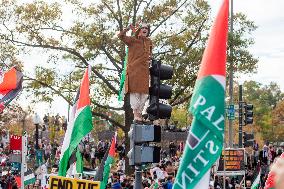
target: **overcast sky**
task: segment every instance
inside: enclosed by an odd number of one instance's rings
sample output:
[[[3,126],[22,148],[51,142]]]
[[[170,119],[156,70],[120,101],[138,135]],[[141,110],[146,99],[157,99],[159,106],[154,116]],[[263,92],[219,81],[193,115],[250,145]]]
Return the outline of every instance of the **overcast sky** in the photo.
[[[284,13],[283,9],[284,5],[284,1],[278,0],[234,0],[233,3],[234,12],[241,12],[247,15],[248,19],[254,21],[258,28],[253,34],[255,41],[255,45],[251,46],[251,51],[255,56],[259,58],[258,69],[256,74],[244,75],[241,80],[240,83],[246,80],[254,80],[259,82],[263,84],[268,84],[271,82],[276,82],[280,86],[282,91],[284,92],[284,76],[283,72],[284,68]],[[210,0],[213,10],[212,14],[215,15],[216,14],[222,0]]]
[[[248,19],[254,21],[258,28],[253,34],[256,43],[249,49],[259,60],[257,74],[250,74],[241,76],[240,85],[245,80],[254,80],[264,84],[268,84],[271,82],[276,82],[280,86],[282,91],[284,92],[284,19],[284,1],[278,0],[234,0],[234,12],[242,12],[248,16]],[[67,115],[67,104],[62,101],[64,100],[58,100],[50,106],[39,104],[34,108],[41,116],[46,112],[51,112],[58,113],[61,115]],[[215,17],[220,5],[223,0],[208,0],[212,7],[212,17]],[[39,55],[36,55],[30,60],[29,65],[34,65],[44,62],[43,57]]]

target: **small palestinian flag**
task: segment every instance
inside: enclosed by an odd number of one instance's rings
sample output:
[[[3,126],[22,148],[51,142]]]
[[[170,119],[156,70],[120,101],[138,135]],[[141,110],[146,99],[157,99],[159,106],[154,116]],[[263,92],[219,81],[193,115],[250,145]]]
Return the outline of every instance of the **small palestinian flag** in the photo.
[[[251,189],[258,189],[260,185],[260,181],[261,171],[260,171],[257,177],[254,181],[252,185]]]
[[[228,0],[224,0],[222,6],[212,27],[207,46],[204,53],[190,104],[189,110],[193,116],[193,120],[191,129],[189,132],[184,151],[173,187],[175,189],[206,189],[209,187],[210,169],[219,157],[223,148],[225,117],[225,96],[226,74],[226,54],[228,25],[228,10],[229,4]]]
[[[31,169],[27,169],[26,173],[25,171],[24,174],[24,186],[28,186],[27,185],[35,183],[36,179],[36,178],[34,174]]]
[[[110,171],[112,165],[114,161],[115,152],[116,136],[117,135],[116,132],[113,138],[112,137],[112,142],[110,147],[109,149],[109,153],[107,158],[105,162],[103,175],[103,179],[100,186],[100,189],[105,189],[105,188],[107,184]]]
[[[12,68],[3,74],[0,75],[0,114],[4,109],[19,93],[22,89],[23,76],[22,72],[19,71],[14,67]]]

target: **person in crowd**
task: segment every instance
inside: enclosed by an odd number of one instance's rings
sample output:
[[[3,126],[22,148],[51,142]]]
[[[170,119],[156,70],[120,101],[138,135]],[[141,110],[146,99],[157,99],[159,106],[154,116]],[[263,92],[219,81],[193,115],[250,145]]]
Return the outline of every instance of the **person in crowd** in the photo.
[[[119,181],[118,180],[114,180],[112,185],[111,188],[112,189],[122,189],[122,187]]]
[[[95,158],[96,150],[94,146],[91,148],[90,156],[91,158],[91,167],[94,169],[96,166],[96,156]]]
[[[266,165],[270,165],[268,163],[268,156],[269,146],[269,142],[266,142],[264,146],[263,145],[263,149],[262,152],[263,150],[262,156],[263,154],[263,163],[268,164]]]
[[[253,142],[253,168],[256,168],[258,160],[259,160],[259,145],[256,141],[255,139]]]
[[[118,38],[124,42],[128,47],[129,51],[128,52],[128,56],[126,74],[125,89],[125,93],[130,93],[130,102],[134,117],[134,122],[140,123],[143,122],[142,114],[149,92],[149,78],[150,74],[149,69],[149,62],[152,56],[152,49],[153,47],[151,39],[149,38],[150,32],[150,26],[146,24],[142,24],[137,30],[132,26],[130,26],[122,31],[118,34]],[[135,32],[135,36],[131,37],[125,34],[131,29]]]
[[[235,187],[235,189],[241,189],[241,188],[240,184],[236,184]]]
[[[1,177],[0,183],[0,187],[4,189],[7,188],[8,185],[5,174],[4,176]]]
[[[164,186],[164,189],[172,189],[173,187],[173,177],[172,176],[168,176],[167,179],[167,181]]]
[[[246,180],[246,189],[251,189],[252,182],[250,181],[252,180]]]
[[[169,151],[170,157],[172,157],[176,155],[176,146],[172,140],[169,145]]]

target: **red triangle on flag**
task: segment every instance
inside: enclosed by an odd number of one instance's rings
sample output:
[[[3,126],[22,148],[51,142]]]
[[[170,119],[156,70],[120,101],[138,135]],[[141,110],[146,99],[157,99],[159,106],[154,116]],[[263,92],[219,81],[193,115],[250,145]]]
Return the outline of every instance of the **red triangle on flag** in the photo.
[[[114,157],[115,155],[115,136],[114,138],[113,136],[112,141],[109,151],[109,156]]]
[[[213,24],[206,48],[204,52],[202,60],[201,65],[197,79],[210,75],[218,75],[225,76],[226,74],[226,66],[223,64],[226,64],[226,56],[228,25],[228,10],[229,4],[228,0],[224,0],[224,1],[215,21]]]
[[[89,68],[87,68],[84,74],[81,84],[80,88],[80,92],[78,101],[77,110],[83,107],[90,105],[89,88]]]

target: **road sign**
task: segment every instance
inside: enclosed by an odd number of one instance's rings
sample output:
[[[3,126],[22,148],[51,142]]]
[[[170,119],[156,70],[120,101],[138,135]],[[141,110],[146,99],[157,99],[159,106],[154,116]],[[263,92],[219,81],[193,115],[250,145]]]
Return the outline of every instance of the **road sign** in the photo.
[[[224,169],[226,173],[229,172],[235,173],[237,176],[237,173],[242,173],[245,169],[245,152],[244,148],[237,148],[235,149],[227,149],[223,150],[219,160],[219,164],[218,168],[217,173],[219,172],[219,174],[223,174]]]
[[[234,120],[235,118],[235,105],[231,104],[232,105],[228,105],[227,108],[227,116],[229,120]]]

